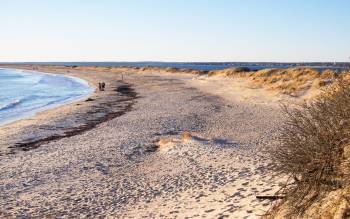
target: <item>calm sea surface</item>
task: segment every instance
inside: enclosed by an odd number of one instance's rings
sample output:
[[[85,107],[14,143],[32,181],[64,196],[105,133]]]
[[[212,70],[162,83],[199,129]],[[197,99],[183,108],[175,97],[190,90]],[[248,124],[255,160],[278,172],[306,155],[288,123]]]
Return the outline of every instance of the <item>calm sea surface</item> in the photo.
[[[39,111],[57,106],[83,97],[93,92],[93,88],[89,86],[86,82],[80,79],[58,75],[47,74],[29,71],[0,69],[0,124],[3,124],[27,117],[32,115]]]
[[[291,63],[259,62],[35,62],[37,63],[29,62],[16,64],[37,64],[54,65],[77,66],[117,66],[140,67],[150,66],[161,67],[169,67],[190,69],[207,70],[218,70],[233,67],[247,67],[253,70],[259,70],[269,68],[284,68],[306,66],[321,70],[326,69],[342,70],[350,68],[350,63],[348,62],[331,63],[327,62]],[[2,64],[7,64],[6,62]]]

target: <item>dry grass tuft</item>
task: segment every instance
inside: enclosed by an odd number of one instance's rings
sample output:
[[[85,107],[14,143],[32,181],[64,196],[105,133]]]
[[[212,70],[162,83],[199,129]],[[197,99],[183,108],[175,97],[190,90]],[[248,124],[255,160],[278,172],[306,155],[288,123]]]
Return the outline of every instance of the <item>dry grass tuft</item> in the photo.
[[[286,124],[282,127],[278,142],[278,146],[270,149],[269,154],[275,170],[280,174],[290,176],[289,184],[281,191],[287,197],[279,204],[289,206],[287,215],[291,217],[303,215],[304,212],[317,201],[323,198],[330,192],[344,187],[349,181],[350,148],[348,146],[350,143],[350,88],[349,83],[342,79],[339,79],[323,93],[311,102],[305,103],[292,108],[284,105],[284,110],[286,114]]]
[[[192,140],[192,134],[191,136],[190,132],[186,131],[182,134],[182,138],[184,141],[188,141]]]
[[[158,142],[159,147],[162,147],[167,145],[173,142],[171,141],[173,140],[167,139],[160,139]]]

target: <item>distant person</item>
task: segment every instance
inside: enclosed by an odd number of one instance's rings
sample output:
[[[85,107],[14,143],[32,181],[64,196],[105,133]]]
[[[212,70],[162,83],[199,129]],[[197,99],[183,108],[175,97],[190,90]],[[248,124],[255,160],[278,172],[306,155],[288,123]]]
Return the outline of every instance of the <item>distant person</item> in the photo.
[[[105,89],[105,82],[99,82],[99,91],[104,91]]]

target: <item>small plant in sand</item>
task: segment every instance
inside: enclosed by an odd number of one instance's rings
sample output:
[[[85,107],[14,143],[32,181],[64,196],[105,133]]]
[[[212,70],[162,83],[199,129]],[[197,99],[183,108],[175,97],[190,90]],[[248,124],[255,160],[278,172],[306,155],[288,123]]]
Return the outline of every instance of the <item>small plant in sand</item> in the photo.
[[[169,151],[172,147],[174,143],[175,142],[171,139],[170,139],[163,138],[159,140],[156,144],[158,150],[162,152],[164,152]]]
[[[192,136],[190,132],[187,131],[183,132],[182,137],[182,138],[184,141],[188,141],[192,140]]]
[[[349,169],[349,159],[344,152],[350,143],[350,84],[339,78],[335,84],[330,87],[318,97],[312,101],[304,104],[293,107],[284,106],[284,110],[286,114],[286,124],[282,127],[277,146],[270,149],[269,154],[275,170],[282,175],[290,176],[289,183],[280,191],[286,197],[278,204],[288,206],[288,215],[292,218],[297,215],[301,215],[316,201],[322,198],[329,192],[345,186],[349,180],[347,171],[343,171]]]
[[[161,147],[165,146],[173,142],[171,141],[173,140],[167,139],[161,139],[158,141],[158,145]]]

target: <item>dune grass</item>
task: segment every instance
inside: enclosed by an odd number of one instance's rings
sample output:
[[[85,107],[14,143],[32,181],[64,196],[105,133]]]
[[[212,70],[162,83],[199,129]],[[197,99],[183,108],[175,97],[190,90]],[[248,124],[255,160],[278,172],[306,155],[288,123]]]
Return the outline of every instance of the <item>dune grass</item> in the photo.
[[[251,71],[245,68],[233,68],[221,70],[212,71],[208,73],[208,77],[218,76],[229,77],[233,77],[244,78],[249,80],[252,88],[263,88],[269,91],[274,92],[278,94],[283,94],[295,97],[299,97],[304,95],[311,91],[316,91],[325,86],[332,84],[339,75],[335,72],[330,70],[318,71],[314,69],[305,67],[301,67],[299,68],[277,69],[267,69],[256,71]]]
[[[269,153],[275,171],[279,174],[285,176],[289,176],[289,181],[280,192],[287,197],[277,205],[287,207],[286,218],[294,218],[303,216],[306,211],[317,202],[326,197],[331,192],[337,190],[346,188],[349,184],[350,144],[350,86],[348,82],[341,77],[337,81],[319,96],[313,100],[303,104],[291,107],[285,106],[283,107],[286,117],[286,121],[277,140],[278,144],[270,148]]]

